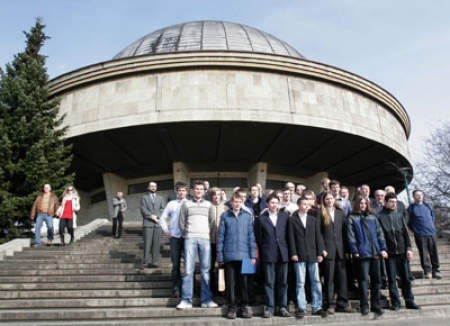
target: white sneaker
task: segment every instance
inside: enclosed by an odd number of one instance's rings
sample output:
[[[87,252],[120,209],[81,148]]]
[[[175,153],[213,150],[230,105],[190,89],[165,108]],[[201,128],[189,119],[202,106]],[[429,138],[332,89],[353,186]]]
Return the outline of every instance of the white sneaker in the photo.
[[[185,309],[190,309],[192,308],[192,304],[185,300],[182,300],[176,307],[176,309],[182,310]]]
[[[201,304],[201,307],[204,308],[217,308],[218,306],[218,304],[213,301],[208,301],[210,302],[205,302]]]

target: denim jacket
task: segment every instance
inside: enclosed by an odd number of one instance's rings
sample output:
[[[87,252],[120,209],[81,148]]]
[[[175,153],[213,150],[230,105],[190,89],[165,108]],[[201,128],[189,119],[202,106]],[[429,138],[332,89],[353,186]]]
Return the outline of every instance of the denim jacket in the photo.
[[[362,258],[372,257],[381,255],[381,251],[387,251],[386,244],[383,232],[376,217],[374,215],[365,212],[358,214],[350,214],[348,221],[348,238],[350,249],[352,254],[358,254]]]
[[[240,261],[245,258],[256,258],[256,249],[254,232],[253,221],[251,214],[248,211],[241,209],[236,217],[231,209],[223,213],[220,220],[217,242],[218,261],[221,262]]]

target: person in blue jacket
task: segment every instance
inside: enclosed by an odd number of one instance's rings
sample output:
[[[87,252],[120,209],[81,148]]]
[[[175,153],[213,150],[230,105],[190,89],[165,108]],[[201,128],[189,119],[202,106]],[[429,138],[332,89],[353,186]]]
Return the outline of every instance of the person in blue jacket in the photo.
[[[231,319],[235,319],[238,313],[241,318],[251,318],[251,314],[248,308],[249,301],[248,282],[248,275],[241,273],[243,259],[251,259],[252,265],[256,264],[256,247],[253,223],[253,219],[251,215],[247,210],[243,209],[243,200],[239,194],[235,192],[230,201],[231,209],[222,214],[218,231],[217,246],[218,264],[225,264],[225,274],[228,302],[228,309],[227,318]]]
[[[414,190],[413,193],[414,203],[408,207],[409,219],[409,226],[413,231],[416,244],[419,251],[421,265],[424,271],[424,277],[430,279],[432,278],[441,279],[442,277],[439,270],[439,260],[436,237],[435,218],[434,212],[428,204],[424,202],[424,195],[422,190]]]
[[[348,222],[348,239],[350,251],[354,258],[359,260],[360,271],[359,276],[360,300],[361,315],[368,315],[369,311],[368,294],[369,274],[370,276],[371,298],[371,311],[378,316],[383,314],[380,297],[381,280],[380,273],[380,258],[388,258],[385,239],[377,218],[371,213],[370,202],[368,198],[358,197],[355,201],[352,213],[349,217]]]

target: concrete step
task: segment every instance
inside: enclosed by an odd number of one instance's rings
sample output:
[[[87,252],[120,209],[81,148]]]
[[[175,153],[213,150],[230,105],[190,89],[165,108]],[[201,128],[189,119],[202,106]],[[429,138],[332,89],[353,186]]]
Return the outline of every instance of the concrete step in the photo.
[[[172,284],[171,281],[149,281],[144,282],[100,282],[102,283],[94,282],[76,282],[60,283],[56,282],[28,283],[0,283],[0,290],[53,290],[76,289],[80,290],[85,289],[166,289],[171,288]]]
[[[68,289],[56,290],[22,290],[16,291],[6,290],[0,291],[0,299],[58,299],[81,298],[106,298],[110,297],[115,298],[150,297],[170,297],[171,293],[171,289],[167,288],[155,289],[150,289],[80,289],[72,290]],[[1,303],[6,301],[0,301]]]
[[[0,284],[9,283],[29,283],[58,282],[64,283],[71,282],[130,282],[153,281],[170,281],[171,279],[170,275],[166,274],[157,274],[131,273],[120,275],[115,274],[107,275],[62,275],[42,276],[0,276]]]

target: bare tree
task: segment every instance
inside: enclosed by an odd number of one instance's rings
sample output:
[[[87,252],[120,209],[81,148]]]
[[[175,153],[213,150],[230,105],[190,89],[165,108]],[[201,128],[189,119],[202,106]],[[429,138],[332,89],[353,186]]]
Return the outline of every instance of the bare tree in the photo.
[[[417,164],[415,183],[424,191],[427,196],[435,205],[444,206],[450,206],[450,121],[443,123],[443,126],[433,132],[429,138],[425,142],[425,158]]]

